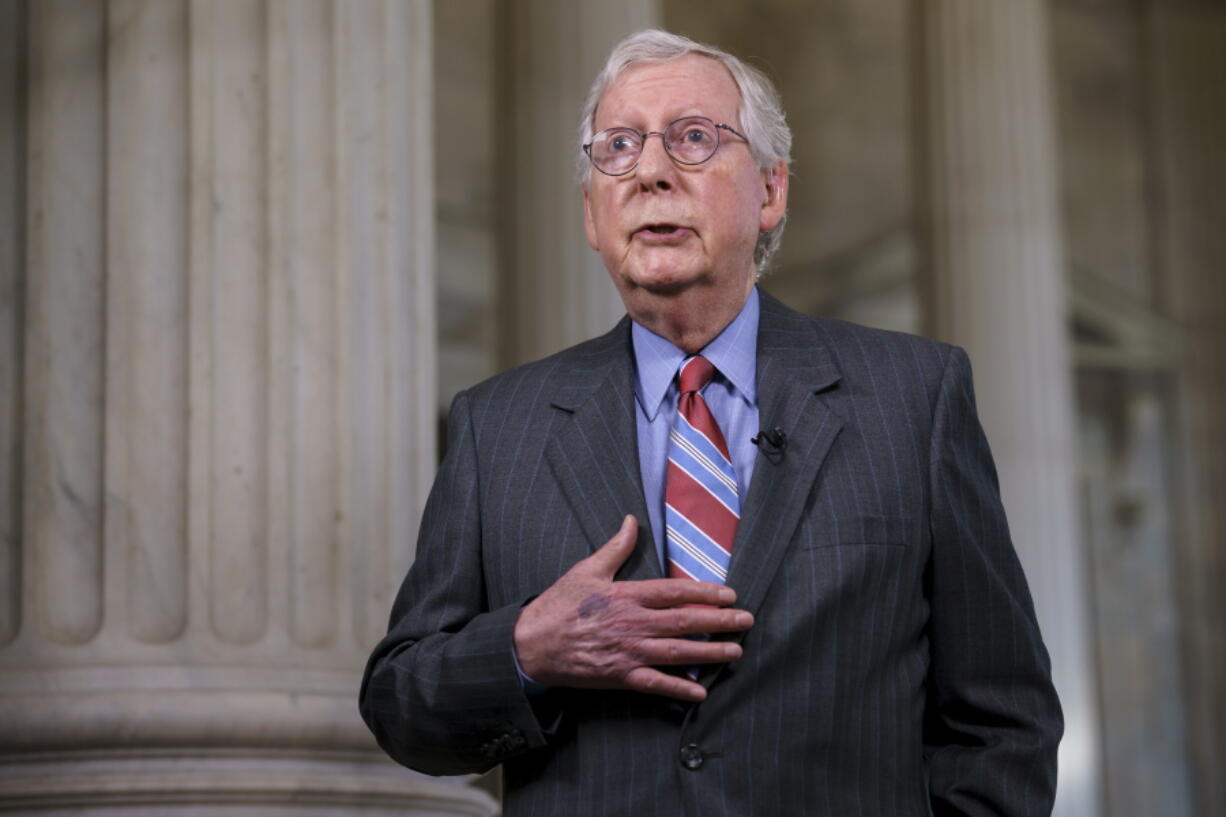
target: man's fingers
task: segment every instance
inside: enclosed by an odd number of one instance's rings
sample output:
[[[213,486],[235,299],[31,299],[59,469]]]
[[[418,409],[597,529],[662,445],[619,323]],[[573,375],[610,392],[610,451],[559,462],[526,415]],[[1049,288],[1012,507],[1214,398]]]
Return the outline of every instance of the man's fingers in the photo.
[[[580,573],[612,579],[617,571],[633,552],[637,540],[638,524],[634,515],[626,515],[619,530],[591,556],[576,565]]]
[[[636,649],[636,657],[645,664],[659,666],[687,666],[701,664],[723,663],[740,659],[742,655],[741,645],[732,642],[714,641],[702,641],[680,638],[645,639]]]
[[[644,629],[653,637],[663,637],[687,635],[703,633],[732,633],[745,631],[751,628],[754,622],[753,616],[749,612],[742,610],[701,606],[687,606],[649,612]]]
[[[706,689],[700,684],[689,679],[671,675],[650,667],[638,667],[628,673],[624,679],[625,686],[630,689],[689,702],[700,702],[706,699]]]
[[[736,599],[736,593],[732,588],[722,585],[682,578],[676,579],[653,579],[634,582],[633,591],[638,602],[645,607],[664,608],[673,607],[684,604],[701,604],[724,607],[733,603]]]

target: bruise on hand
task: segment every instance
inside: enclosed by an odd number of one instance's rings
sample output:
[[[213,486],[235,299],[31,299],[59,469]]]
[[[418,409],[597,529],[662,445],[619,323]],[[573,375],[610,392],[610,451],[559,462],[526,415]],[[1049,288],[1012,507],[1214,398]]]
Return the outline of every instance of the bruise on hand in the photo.
[[[611,602],[608,596],[602,593],[594,592],[582,601],[577,608],[577,613],[580,619],[587,619],[607,608]]]

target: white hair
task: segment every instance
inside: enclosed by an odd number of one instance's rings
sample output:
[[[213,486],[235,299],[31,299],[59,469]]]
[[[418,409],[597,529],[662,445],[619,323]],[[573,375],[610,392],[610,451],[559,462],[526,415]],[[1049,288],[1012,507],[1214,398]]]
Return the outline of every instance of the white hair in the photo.
[[[600,99],[626,70],[636,64],[667,62],[689,54],[698,54],[718,61],[728,70],[738,88],[742,103],[738,112],[740,129],[745,134],[751,154],[762,171],[769,171],[781,161],[790,164],[791,135],[777,91],[764,73],[723,50],[663,30],[651,29],[631,34],[615,46],[602,70],[597,76],[587,96],[580,124],[578,166],[580,183],[586,190],[590,183],[592,167],[582,147],[592,140],[596,112]],[[754,264],[761,274],[780,244],[787,213],[773,230],[759,234],[754,253]]]

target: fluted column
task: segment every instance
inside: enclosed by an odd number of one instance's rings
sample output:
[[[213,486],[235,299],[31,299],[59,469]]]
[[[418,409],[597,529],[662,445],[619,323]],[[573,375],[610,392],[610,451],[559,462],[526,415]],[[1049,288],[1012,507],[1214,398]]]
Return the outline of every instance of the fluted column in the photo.
[[[578,122],[588,88],[615,43],[632,32],[658,25],[658,0],[635,0],[625,3],[575,3],[568,0],[525,0],[505,4],[507,47],[500,118],[508,127],[498,142],[504,206],[503,242],[510,262],[499,286],[503,309],[503,363],[508,365],[538,358],[608,330],[624,313],[623,305],[599,257],[587,244],[576,172]]]
[[[0,168],[24,149],[27,182],[23,203],[5,186],[0,204],[3,253],[0,375],[22,395],[19,407],[0,397],[5,493],[0,504],[0,799],[9,807],[134,814],[210,809],[267,814],[492,814],[490,798],[465,786],[420,777],[385,760],[357,715],[356,696],[365,655],[384,630],[392,595],[411,560],[417,518],[435,464],[430,2],[396,0],[43,0],[0,6],[4,60],[28,58],[28,71],[2,69],[0,109],[26,125],[28,138],[0,140]]]
[[[1179,3],[1160,0],[1149,5],[1149,42],[1156,124],[1160,266],[1169,312],[1184,329],[1186,341],[1179,374],[1179,401],[1183,467],[1175,494],[1182,499],[1184,526],[1177,537],[1188,718],[1198,814],[1226,814],[1226,780],[1220,772],[1226,762],[1226,638],[1226,604],[1221,589],[1226,573],[1226,374],[1226,170],[1226,91],[1220,78],[1226,74],[1226,8],[1212,1]]]
[[[27,161],[25,143],[28,26],[25,0],[0,0],[0,120],[8,124],[0,130],[0,179],[8,180],[0,188],[0,645],[12,640],[19,624],[21,555],[20,545],[21,505],[24,307],[25,182]]]
[[[931,331],[936,337],[966,346],[974,364],[980,413],[995,455],[1013,539],[1026,569],[1066,716],[1066,733],[1061,748],[1057,815],[1088,817],[1098,814],[1098,757],[1094,671],[1075,492],[1075,455],[1069,333],[1065,300],[1045,4],[1040,0],[927,0],[919,6],[923,55],[924,183],[928,197]]]

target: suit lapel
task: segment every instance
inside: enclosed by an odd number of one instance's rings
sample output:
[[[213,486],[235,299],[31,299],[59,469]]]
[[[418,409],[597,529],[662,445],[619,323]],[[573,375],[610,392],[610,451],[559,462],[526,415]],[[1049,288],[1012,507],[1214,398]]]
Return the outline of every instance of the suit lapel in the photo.
[[[757,382],[760,425],[766,429],[780,428],[786,435],[786,446],[781,455],[771,458],[759,450],[733,550],[727,583],[739,594],[736,606],[757,614],[794,534],[819,469],[843,422],[824,406],[818,393],[833,386],[841,376],[828,350],[812,328],[811,319],[791,311],[763,292],[758,344]]]
[[[617,579],[661,578],[662,574],[646,509],[637,452],[637,437],[629,318],[625,319],[611,332],[593,342],[582,359],[562,374],[550,406],[557,413],[555,434],[546,447],[547,460],[593,551],[605,542],[617,531],[625,514],[632,513],[640,522],[636,550],[618,574]]]
[[[822,462],[841,429],[842,421],[825,407],[818,394],[839,382],[839,370],[807,317],[793,312],[762,291],[757,366],[758,401],[761,427],[782,429],[788,438],[783,455],[772,459],[759,451],[734,546],[727,583],[739,593],[736,606],[757,613],[786,552]],[[629,319],[625,319],[611,332],[593,342],[571,368],[560,373],[551,406],[558,416],[555,434],[545,449],[548,462],[593,551],[617,530],[625,513],[632,513],[640,520],[637,549],[618,575],[619,579],[661,578],[662,574],[644,501],[638,457]]]

